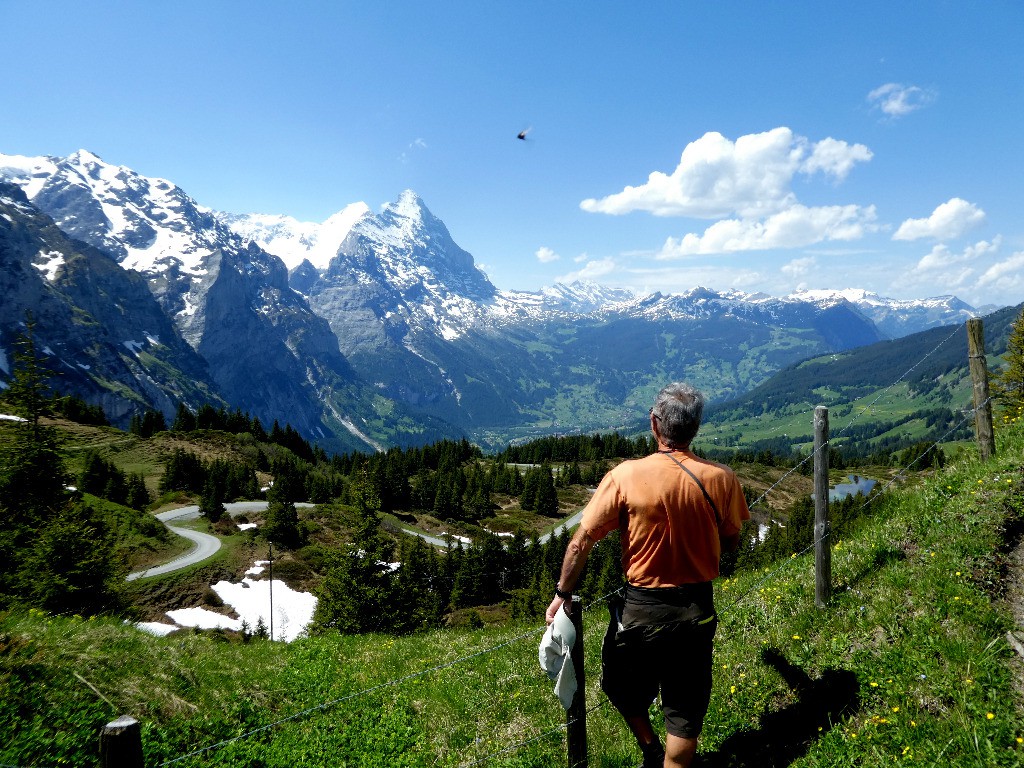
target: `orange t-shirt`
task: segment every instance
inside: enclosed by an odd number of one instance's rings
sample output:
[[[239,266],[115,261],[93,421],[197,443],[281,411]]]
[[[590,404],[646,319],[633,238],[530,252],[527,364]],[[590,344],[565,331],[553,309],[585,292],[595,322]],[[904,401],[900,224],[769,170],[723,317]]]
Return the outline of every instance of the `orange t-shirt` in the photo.
[[[688,451],[675,451],[671,454],[701,480],[718,510],[720,521],[695,481],[667,455],[659,453],[620,464],[607,473],[582,514],[581,527],[595,542],[622,525],[622,563],[628,582],[639,587],[669,587],[714,580],[718,576],[721,548],[719,536],[735,535],[750,515],[739,481],[729,467],[700,458]]]

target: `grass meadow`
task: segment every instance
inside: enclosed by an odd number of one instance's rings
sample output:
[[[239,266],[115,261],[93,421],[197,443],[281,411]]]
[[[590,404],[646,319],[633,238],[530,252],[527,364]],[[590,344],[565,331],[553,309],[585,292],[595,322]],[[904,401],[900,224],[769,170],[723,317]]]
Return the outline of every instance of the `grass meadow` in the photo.
[[[1008,567],[1024,526],[1024,420],[1018,415],[997,424],[997,456],[984,464],[967,451],[912,489],[889,486],[854,532],[832,545],[833,597],[825,608],[814,607],[813,552],[798,554],[757,573],[741,573],[716,585],[721,622],[716,639],[715,684],[700,751],[707,766],[1018,766],[1024,764],[1024,711],[1020,681],[1022,663],[1005,636],[1016,627]],[[565,717],[536,658],[543,620],[475,629],[444,630],[406,636],[322,636],[284,644],[187,631],[156,639],[112,618],[55,617],[34,610],[0,613],[0,764],[7,766],[97,766],[99,730],[104,723],[128,714],[142,722],[146,766],[395,766],[543,768],[566,765]],[[640,758],[623,724],[599,690],[600,646],[608,612],[599,602],[584,612],[589,765],[604,768],[632,768]]]

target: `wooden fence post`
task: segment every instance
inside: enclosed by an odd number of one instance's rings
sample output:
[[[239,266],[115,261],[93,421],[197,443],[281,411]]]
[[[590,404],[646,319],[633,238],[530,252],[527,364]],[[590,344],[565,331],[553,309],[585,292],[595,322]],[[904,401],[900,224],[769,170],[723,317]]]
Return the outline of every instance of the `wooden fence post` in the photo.
[[[123,716],[109,723],[102,729],[100,737],[100,762],[101,768],[144,768],[140,722],[128,716]]]
[[[576,634],[570,657],[576,674],[577,686],[571,705],[567,713],[567,744],[568,768],[588,768],[585,693],[584,646],[584,635],[582,614],[583,610],[581,598],[574,594],[571,618]]]
[[[989,395],[988,374],[986,362],[983,329],[983,322],[981,318],[972,318],[967,321],[967,329],[969,352],[969,367],[972,380],[976,438],[982,461],[991,458],[995,452],[991,402]]]
[[[814,484],[815,506],[814,542],[815,552],[815,605],[820,608],[825,606],[831,597],[831,553],[829,507],[829,419],[828,408],[824,406],[816,406],[814,413]]]

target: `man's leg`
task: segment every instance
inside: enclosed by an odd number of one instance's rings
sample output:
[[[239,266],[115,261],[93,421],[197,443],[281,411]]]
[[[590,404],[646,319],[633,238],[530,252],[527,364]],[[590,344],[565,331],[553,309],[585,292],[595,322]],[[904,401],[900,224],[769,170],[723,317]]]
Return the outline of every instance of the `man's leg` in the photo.
[[[681,737],[668,734],[667,738],[664,764],[665,768],[690,768],[697,749],[698,739]]]
[[[663,764],[665,752],[654,730],[648,712],[642,715],[630,716],[624,716],[625,721],[636,739],[644,756],[643,768],[660,768]]]

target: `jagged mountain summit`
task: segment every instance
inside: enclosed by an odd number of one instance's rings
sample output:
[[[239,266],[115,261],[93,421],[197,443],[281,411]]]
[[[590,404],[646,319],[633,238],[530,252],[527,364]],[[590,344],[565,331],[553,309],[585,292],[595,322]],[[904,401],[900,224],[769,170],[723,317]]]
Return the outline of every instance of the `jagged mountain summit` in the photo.
[[[900,300],[882,297],[875,293],[859,289],[833,290],[832,291],[808,290],[794,292],[789,298],[822,304],[831,301],[843,300],[856,307],[877,326],[887,338],[894,339],[934,327],[962,323],[979,314],[980,310],[969,305],[954,296],[949,295],[916,300]]]
[[[56,226],[69,243],[80,241],[91,256],[75,291],[64,291],[65,311],[48,313],[48,322],[63,324],[85,307],[112,338],[137,338],[157,321],[134,322],[146,302],[119,300],[144,284],[167,328],[152,338],[180,340],[182,355],[170,367],[190,371],[205,391],[160,382],[150,388],[119,371],[137,406],[166,407],[177,396],[192,406],[221,401],[270,421],[288,422],[329,449],[374,448],[468,435],[484,446],[555,432],[602,430],[630,424],[666,379],[688,379],[717,401],[746,392],[784,366],[815,354],[845,350],[939,322],[949,312],[957,323],[966,306],[953,300],[902,305],[856,292],[808,292],[782,298],[700,287],[675,295],[640,295],[583,281],[531,291],[498,290],[420,197],[409,189],[375,213],[362,203],[351,204],[318,225],[271,214],[234,215],[205,208],[170,181],[144,177],[83,150],[65,158],[0,155],[0,178],[20,187],[20,202],[7,208],[13,228]],[[10,271],[59,269],[50,246],[22,252],[0,241]],[[24,307],[41,290],[39,281],[9,282]],[[116,288],[104,287],[87,275],[125,272]],[[119,307],[133,322],[124,327],[100,308]],[[93,363],[95,372],[120,365],[112,357]],[[9,343],[11,318],[5,316],[0,351]],[[96,390],[82,390],[96,402]]]
[[[30,158],[0,155],[0,176],[20,186],[35,207],[51,217],[64,232],[107,254],[116,264],[144,277],[153,296],[190,346],[206,361],[211,377],[222,399],[271,423],[275,420],[286,421],[309,437],[350,447],[377,448],[386,440],[416,441],[397,434],[399,420],[386,421],[374,408],[370,396],[345,359],[327,321],[312,311],[306,299],[288,285],[288,272],[282,260],[238,236],[176,186],[164,180],[144,177],[124,167],[110,165],[83,149],[65,158]],[[423,434],[422,426],[413,426],[412,434]]]
[[[281,258],[289,270],[293,270],[307,260],[314,269],[325,269],[337,253],[339,247],[354,225],[360,218],[370,213],[370,209],[364,202],[350,204],[321,223],[311,222],[301,222],[290,216],[271,214],[235,214],[223,212],[215,213],[216,218],[245,240],[254,242],[266,251]]]

